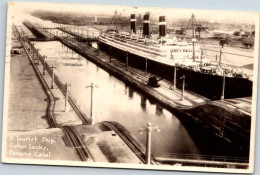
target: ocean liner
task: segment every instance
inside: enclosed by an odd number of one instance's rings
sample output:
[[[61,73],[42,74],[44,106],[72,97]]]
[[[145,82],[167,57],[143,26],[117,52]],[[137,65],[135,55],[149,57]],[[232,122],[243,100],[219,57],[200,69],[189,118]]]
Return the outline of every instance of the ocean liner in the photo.
[[[143,69],[146,67],[147,71],[170,81],[174,81],[175,80],[177,88],[182,88],[182,81],[181,77],[185,75],[186,84],[185,89],[189,90],[213,100],[217,100],[225,98],[233,98],[248,97],[252,96],[252,82],[245,73],[238,68],[225,66],[219,62],[214,62],[206,58],[202,57],[200,46],[195,45],[194,26],[192,32],[193,34],[192,41],[188,42],[173,36],[172,37],[166,36],[166,23],[165,16],[159,16],[159,35],[156,37],[150,34],[150,15],[146,13],[143,17],[143,29],[142,33],[136,30],[136,18],[135,14],[131,14],[130,19],[130,32],[126,32],[115,30],[108,30],[100,35],[98,44],[100,49],[114,56],[122,61],[126,61],[126,54],[128,58],[128,64],[139,69]],[[193,14],[191,18],[195,18]]]

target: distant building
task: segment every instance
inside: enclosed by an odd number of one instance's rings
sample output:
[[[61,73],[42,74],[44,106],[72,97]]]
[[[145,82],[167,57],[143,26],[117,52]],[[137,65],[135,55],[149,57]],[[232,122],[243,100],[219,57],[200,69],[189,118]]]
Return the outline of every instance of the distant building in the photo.
[[[246,32],[248,31],[244,32],[241,36],[241,38],[246,38],[251,37],[252,33],[251,35],[251,32]]]
[[[176,30],[175,31],[176,34],[180,34],[181,35],[185,33],[185,28],[180,28],[182,29]]]
[[[94,16],[94,24],[99,24],[97,16]]]
[[[20,51],[21,53],[20,48],[16,47],[14,47],[12,48],[10,53],[16,55],[20,55]]]
[[[217,38],[222,39],[227,37],[231,35],[230,32],[225,31],[221,30],[214,30],[213,35],[214,38]]]

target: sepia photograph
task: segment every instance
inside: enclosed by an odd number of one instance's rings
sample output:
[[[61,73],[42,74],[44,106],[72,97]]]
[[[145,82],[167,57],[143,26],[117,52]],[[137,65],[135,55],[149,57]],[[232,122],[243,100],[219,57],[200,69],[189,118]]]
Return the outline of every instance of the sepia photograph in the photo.
[[[6,34],[6,45],[2,147],[2,162],[8,163],[119,168],[218,172],[241,173],[252,173],[254,168],[255,131],[257,92],[257,80],[259,49],[259,13],[255,12],[224,11],[130,6],[28,2],[8,2]]]

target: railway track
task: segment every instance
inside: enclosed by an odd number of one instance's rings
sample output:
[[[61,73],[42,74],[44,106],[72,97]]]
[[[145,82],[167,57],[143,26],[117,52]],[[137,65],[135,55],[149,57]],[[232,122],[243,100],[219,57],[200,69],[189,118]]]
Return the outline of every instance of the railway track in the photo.
[[[241,111],[242,111],[250,116],[251,114],[251,110],[248,110],[244,108],[239,107],[239,106],[234,104],[230,101],[225,100],[221,100],[221,102],[236,108],[240,110]]]
[[[116,122],[105,121],[101,123],[106,126],[115,132],[126,144],[134,153],[142,162],[143,163],[145,163],[145,149],[143,145],[128,131],[121,125],[120,124]]]
[[[193,154],[189,154],[171,153],[156,153],[155,157],[157,158],[155,159],[162,159],[171,161],[186,160],[203,161],[210,161],[207,163],[213,162],[211,163],[215,164],[213,163],[217,161],[217,162],[233,163],[243,163],[247,165],[249,162],[248,158],[244,157],[240,157],[222,156],[202,155]]]
[[[51,128],[58,128],[60,127],[56,121],[54,117],[55,99],[55,98],[48,85],[45,80],[40,71],[33,61],[31,57],[31,55],[27,49],[26,49],[24,41],[23,42],[21,38],[20,41],[25,51],[38,78],[48,99],[48,103],[46,109],[46,118],[48,123]],[[73,127],[74,126],[63,126],[62,128],[64,132],[67,136],[71,142],[75,151],[79,157],[81,161],[86,161],[90,158],[94,161],[93,157],[85,145],[79,134]],[[50,73],[50,67],[49,69],[48,65],[46,70]],[[59,82],[59,86],[63,87],[61,82]],[[74,108],[75,111],[79,108]],[[71,99],[73,104],[75,102]],[[43,62],[42,58],[41,60],[40,58],[41,62]],[[83,122],[84,120],[80,117]],[[36,48],[31,48],[34,49]]]
[[[132,73],[130,74],[135,74],[139,79],[140,80],[145,83],[147,83],[149,78],[144,75],[140,73],[136,72],[136,71],[129,68],[128,67],[128,71]],[[165,85],[166,84],[159,83],[160,87],[167,91],[167,92],[172,93],[181,97],[181,92],[171,90],[170,88],[169,90],[169,86]],[[198,102],[195,101],[190,99],[191,98],[188,98],[184,96],[184,99],[189,102],[193,105],[198,105]],[[160,92],[156,89],[154,89],[155,91],[163,96],[169,100],[173,100],[174,102],[174,100],[164,94]],[[113,63],[122,68],[125,68],[125,65],[121,63],[120,64],[117,60],[116,62],[114,61]]]
[[[138,71],[133,70],[130,68],[126,69],[133,75],[133,74],[137,76],[139,80],[140,80],[145,83],[148,82],[148,77],[142,74],[137,72]],[[181,96],[181,92],[171,90],[169,87],[161,83],[158,84],[165,90],[176,95]],[[78,48],[80,44],[80,48],[85,50],[91,53],[92,51],[94,55],[94,53],[95,49],[88,46],[86,46],[83,44],[82,43],[78,44],[74,43],[77,45]],[[202,103],[199,103],[191,99],[184,96],[184,99],[189,102],[194,106],[200,105]],[[98,51],[98,56],[105,60],[109,60],[109,59],[106,54],[101,51]],[[125,64],[121,63],[115,59],[112,60],[114,60],[113,63],[114,64],[124,69],[125,69]],[[169,100],[174,100],[168,97],[164,94],[155,89],[154,89],[155,91],[163,96]],[[200,96],[196,94],[192,93],[192,95],[198,97],[198,98],[202,98],[201,96]],[[169,81],[165,80],[162,80],[166,83],[169,84]],[[203,98],[206,101],[208,100],[205,98]],[[189,93],[191,93],[190,91]]]
[[[89,120],[87,119],[87,115],[78,107],[78,103],[76,101],[68,91],[68,101],[73,109],[76,113],[79,118],[82,122],[82,124],[89,124]],[[64,85],[59,79],[56,75],[53,76],[55,77],[54,80],[55,82],[63,94],[64,96],[66,93],[66,91],[64,87],[65,87]]]
[[[64,126],[61,128],[65,131],[64,132],[66,135],[70,140],[76,153],[77,153],[81,161],[88,161],[89,159],[90,158],[94,160],[93,157],[85,145],[85,144],[78,132],[77,132],[73,126]]]
[[[187,92],[190,93],[195,97],[202,98],[205,102],[198,103],[198,102],[188,97],[183,96],[185,100],[192,104],[193,108],[194,107],[207,103],[208,99],[200,96],[189,91]],[[148,82],[148,78],[147,76],[136,71],[128,67],[127,71],[128,71],[133,75],[135,75],[138,80],[143,82],[144,83]],[[166,91],[173,94],[177,95],[181,97],[181,92],[179,91],[174,91],[169,88],[169,86],[164,84],[165,83],[169,84],[171,83],[167,80],[164,79],[160,81],[164,81],[161,83],[159,83],[160,87],[164,89]],[[94,54],[95,48],[92,48],[81,43],[76,43],[72,41],[72,44],[75,45],[85,52],[86,51]],[[126,65],[125,64],[120,62],[115,59],[112,60],[114,60],[113,63],[114,64],[122,69],[126,69]],[[101,51],[98,51],[98,56],[105,60],[109,60],[108,55]],[[223,102],[237,108],[247,113],[249,113],[251,112],[247,110],[239,107],[235,105],[225,102]],[[172,101],[173,99],[169,97],[155,89],[154,89],[155,91],[166,98],[167,100]]]
[[[47,120],[50,126],[50,127],[55,128],[60,128],[60,127],[55,120],[54,116],[55,100],[54,96],[51,91],[46,82],[40,71],[34,62],[29,52],[26,48],[25,43],[23,43],[27,41],[22,41],[22,39],[20,39],[20,41],[24,48],[25,52],[26,52],[36,74],[39,79],[42,86],[47,97],[48,101],[47,109],[46,110]],[[95,161],[93,157],[85,145],[85,144],[80,135],[73,126],[62,126],[61,128],[62,128],[65,134],[68,138],[72,144],[75,151],[79,157],[81,161],[87,161],[91,158],[94,162]],[[143,148],[139,145],[142,145],[135,139],[131,135],[131,133],[123,129],[123,127],[116,126],[111,122],[107,122],[106,125],[117,133],[136,154],[140,159],[143,163],[145,161]],[[59,87],[63,94],[64,92],[65,94],[65,90],[62,85],[63,84],[59,81],[58,77],[55,77],[55,81],[56,83]],[[48,65],[49,64],[45,64],[47,72],[51,75],[52,71]],[[33,45],[29,43],[26,43],[30,45],[31,49],[31,50],[35,49]],[[74,100],[69,98],[70,102],[76,105]],[[41,56],[39,56],[40,60],[43,64],[43,60]],[[78,108],[74,108],[77,114],[77,112]],[[87,122],[85,121],[84,123],[84,118],[83,120],[82,118],[83,124]],[[121,132],[124,131],[124,133]]]
[[[88,118],[87,120],[87,115],[79,108],[77,103],[75,99],[71,96],[69,92],[68,93],[68,101],[76,113],[79,118],[82,122],[82,124],[88,124],[89,122]],[[50,107],[46,108],[48,109],[47,113],[54,113],[55,101],[54,97],[49,87],[45,81],[45,80],[37,67],[36,67],[38,71],[37,70],[37,75],[39,78],[39,79],[43,80],[44,84],[44,89],[46,89],[48,100],[49,98],[49,101],[48,106],[49,104],[50,103],[54,103],[54,105],[50,104]],[[58,76],[54,75],[54,80],[56,84],[64,95],[66,94],[66,92],[64,84],[59,80]],[[57,127],[58,126],[57,122],[55,125],[53,121],[55,120],[50,118],[55,118],[53,117],[48,117],[48,120],[52,128],[53,127]],[[52,75],[52,71],[48,63],[45,63],[45,65],[46,71],[50,74],[48,75]],[[39,57],[39,61],[40,60],[42,64],[44,64],[43,61],[42,57],[38,52]],[[32,46],[34,50],[36,50],[33,45]],[[48,116],[54,116],[54,114],[50,115]]]
[[[55,98],[48,85],[41,73],[37,66],[35,64],[28,50],[26,49],[24,41],[23,42],[21,38],[20,40],[21,44],[22,44],[23,48],[26,53],[31,64],[35,72],[37,77],[38,77],[40,83],[43,88],[44,91],[47,97],[47,98],[46,116],[48,124],[51,128],[55,128],[59,126],[58,125],[54,117],[55,99]],[[20,37],[21,36],[19,32],[18,31]]]

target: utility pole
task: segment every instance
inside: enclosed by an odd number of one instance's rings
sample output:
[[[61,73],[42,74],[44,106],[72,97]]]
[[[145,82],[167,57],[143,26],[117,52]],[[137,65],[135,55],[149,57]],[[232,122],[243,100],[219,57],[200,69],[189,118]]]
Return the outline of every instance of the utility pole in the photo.
[[[126,53],[126,70],[128,70],[128,50]]]
[[[222,54],[222,50],[220,49],[219,64],[220,67],[221,64]]]
[[[34,45],[36,44],[32,43],[32,47],[33,55],[33,60],[34,58],[35,52],[35,48]]]
[[[83,33],[81,35],[81,39],[80,41],[82,44],[83,40]]]
[[[37,62],[34,64],[38,65],[39,63],[39,53],[40,49],[38,47],[36,50],[36,56],[37,54],[36,59]]]
[[[57,68],[53,66],[49,67],[52,69],[52,76],[51,89],[54,89],[54,69]]]
[[[201,60],[201,63],[200,61],[202,67],[202,61],[203,53],[203,49],[201,49],[201,58],[200,56]]]
[[[176,90],[176,80],[177,76],[176,78],[177,72],[176,62],[174,68],[174,73],[173,86],[173,90]]]
[[[109,63],[113,62],[112,61],[112,48],[113,47],[109,46]]]
[[[83,28],[81,28],[81,35],[83,38]]]
[[[43,60],[43,75],[45,75],[46,63],[45,59],[46,57],[44,54],[43,58],[42,62]]]
[[[153,127],[152,128],[152,124],[149,122],[148,122],[146,127],[145,128],[141,128],[140,127],[139,132],[141,135],[143,131],[145,131],[147,135],[146,138],[146,164],[150,164],[151,162],[151,137],[152,131],[160,132],[159,128],[157,127],[159,126]]]
[[[72,87],[71,86],[71,84],[67,84],[66,82],[65,87],[65,112],[68,112],[68,104],[67,106],[68,102],[68,86]]]
[[[94,123],[93,108],[93,89],[94,87],[98,87],[98,86],[93,84],[92,82],[91,85],[85,87],[88,88],[90,87],[91,89],[91,97],[90,112],[90,120],[92,126]]]
[[[145,61],[145,72],[147,75],[148,69],[148,58],[146,56]]]
[[[185,75],[184,75],[179,79],[181,79],[183,80],[182,89],[181,99],[183,102],[184,98],[185,84]]]
[[[222,89],[221,100],[224,100],[225,90],[225,70],[223,70],[223,76]]]
[[[192,16],[192,36],[193,50],[193,54],[192,56],[193,60],[194,63],[195,59],[195,40],[196,42],[195,33],[195,28],[194,27],[195,23],[194,25],[195,17],[193,13]]]

